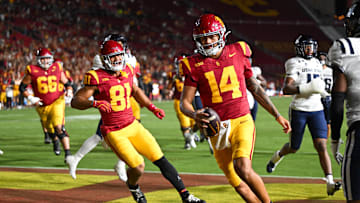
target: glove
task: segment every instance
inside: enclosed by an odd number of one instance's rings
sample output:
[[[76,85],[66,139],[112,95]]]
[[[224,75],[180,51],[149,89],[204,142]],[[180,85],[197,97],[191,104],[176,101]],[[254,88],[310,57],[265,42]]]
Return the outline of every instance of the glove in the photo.
[[[164,110],[157,108],[154,104],[150,104],[147,108],[152,112],[153,112],[154,115],[160,119],[164,119],[162,118],[165,117],[165,113]]]
[[[71,89],[67,89],[66,94],[66,96],[72,98],[73,96],[73,90]]]
[[[302,94],[306,94],[319,93],[326,92],[325,89],[325,82],[319,78],[314,78],[316,79],[311,80],[311,82],[305,84],[299,85],[299,93]]]
[[[108,102],[104,100],[94,100],[92,104],[93,107],[98,109],[102,112],[109,113],[112,111],[111,104]]]
[[[42,100],[38,97],[35,97],[31,95],[30,94],[27,98],[29,101],[31,105],[38,104],[38,105],[42,105],[43,103],[39,100]]]
[[[330,96],[330,94],[325,90],[320,93],[320,94],[322,98],[327,98],[325,97]]]
[[[343,160],[343,156],[339,151],[340,145],[344,142],[341,139],[339,140],[332,140],[331,143],[331,150],[334,157],[336,161],[339,165],[341,164]]]

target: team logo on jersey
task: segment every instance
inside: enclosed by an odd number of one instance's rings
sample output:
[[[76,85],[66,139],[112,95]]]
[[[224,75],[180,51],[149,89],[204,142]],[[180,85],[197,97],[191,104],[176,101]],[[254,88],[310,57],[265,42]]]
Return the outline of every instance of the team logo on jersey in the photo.
[[[217,60],[216,62],[216,65],[219,66],[220,66],[220,64]]]
[[[120,71],[121,75],[121,77],[123,77],[128,78],[128,74],[126,72],[122,71]]]
[[[198,67],[204,64],[203,62],[198,62],[200,63],[196,63],[195,66],[196,67]]]
[[[103,77],[102,82],[109,81],[109,78],[104,78]]]
[[[230,58],[236,55],[236,52],[235,52],[231,54],[229,54],[229,56]]]

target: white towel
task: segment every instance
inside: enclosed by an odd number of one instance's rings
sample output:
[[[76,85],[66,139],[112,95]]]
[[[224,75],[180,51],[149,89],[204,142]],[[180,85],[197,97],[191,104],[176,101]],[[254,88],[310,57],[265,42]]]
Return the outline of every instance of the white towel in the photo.
[[[218,150],[220,150],[231,147],[231,144],[229,140],[229,137],[231,129],[231,124],[230,120],[225,120],[227,121],[221,121],[220,124],[220,130],[215,147]]]

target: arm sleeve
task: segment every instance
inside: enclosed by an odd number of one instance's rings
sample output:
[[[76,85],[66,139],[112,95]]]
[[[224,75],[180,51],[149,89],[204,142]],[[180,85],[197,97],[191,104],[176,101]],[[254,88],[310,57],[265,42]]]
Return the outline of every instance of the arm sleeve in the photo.
[[[337,140],[339,139],[341,134],[340,133],[341,127],[343,122],[344,108],[345,93],[341,92],[333,92],[332,94],[331,113],[331,137],[333,140]]]

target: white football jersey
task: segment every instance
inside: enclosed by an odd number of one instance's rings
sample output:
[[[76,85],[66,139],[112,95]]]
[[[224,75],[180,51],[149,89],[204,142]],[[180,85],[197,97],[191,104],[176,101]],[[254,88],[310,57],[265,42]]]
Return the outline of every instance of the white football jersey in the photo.
[[[323,70],[323,79],[325,83],[325,90],[329,93],[331,93],[332,88],[333,84],[333,70],[331,68],[327,67],[324,69]]]
[[[297,86],[308,83],[313,79],[318,77],[322,78],[323,70],[322,66],[319,60],[314,57],[310,59],[305,59],[301,57],[295,57],[288,59],[285,63],[286,77],[291,77],[294,81],[294,85]],[[310,112],[323,110],[323,106],[321,102],[321,98],[320,94],[302,95],[298,94],[294,94],[293,99],[290,105],[290,108],[296,110]]]
[[[345,76],[347,81],[346,106],[347,110],[346,114],[348,127],[355,121],[360,120],[360,38],[342,38],[333,42],[333,43],[329,50],[328,55],[329,61],[331,65],[336,65]]]
[[[250,109],[252,109],[254,107],[255,101],[254,97],[253,96],[249,90],[247,88],[246,93],[247,91],[247,97]],[[253,77],[257,78],[257,76],[262,74],[261,68],[257,66],[252,66],[254,67],[251,67],[253,73]],[[260,82],[258,79],[257,81],[260,83]]]

